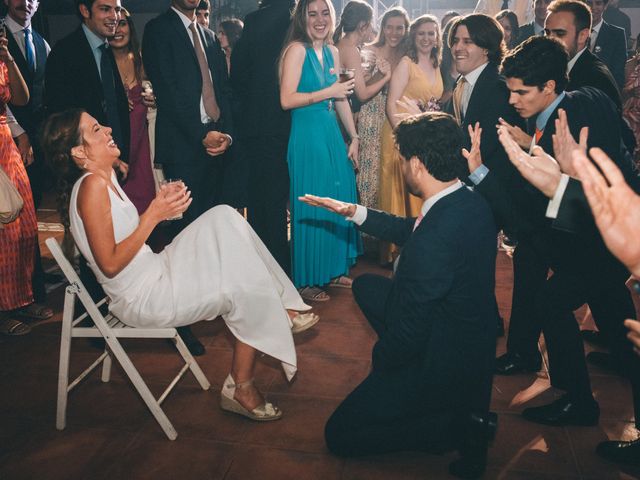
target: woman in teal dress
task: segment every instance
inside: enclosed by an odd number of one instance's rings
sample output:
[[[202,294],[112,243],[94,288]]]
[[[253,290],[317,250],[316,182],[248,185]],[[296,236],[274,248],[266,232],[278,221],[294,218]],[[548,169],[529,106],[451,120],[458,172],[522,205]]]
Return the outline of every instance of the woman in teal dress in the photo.
[[[298,197],[308,194],[330,197],[355,204],[357,196],[354,170],[357,166],[359,140],[346,96],[353,92],[354,83],[353,79],[341,83],[337,81],[340,67],[339,55],[336,48],[327,44],[332,35],[335,16],[332,4],[323,0],[300,0],[295,8],[291,25],[281,58],[281,84],[280,93],[282,108],[292,111],[292,124],[288,148],[288,162],[290,178],[291,241],[292,247],[292,275],[294,283],[306,300],[326,301],[330,297],[320,288],[326,285],[349,288],[352,284],[348,274],[361,249],[359,234],[352,223],[328,212],[313,208],[299,201]],[[348,150],[338,126],[337,114],[351,139]]]

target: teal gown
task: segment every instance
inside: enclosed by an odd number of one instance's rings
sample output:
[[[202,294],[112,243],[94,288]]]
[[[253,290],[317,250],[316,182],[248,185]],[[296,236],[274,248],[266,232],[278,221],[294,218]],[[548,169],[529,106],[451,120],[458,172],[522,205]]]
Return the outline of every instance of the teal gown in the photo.
[[[309,206],[299,201],[297,197],[307,194],[329,197],[351,203],[358,203],[354,169],[347,155],[346,146],[340,131],[332,100],[325,101],[294,109],[292,113],[292,124],[288,147],[288,163],[290,178],[290,193],[292,268],[293,283],[298,288],[308,286],[327,284],[332,278],[347,274],[361,251],[360,236],[353,223],[322,208]],[[325,45],[322,50],[323,64],[321,65],[312,47],[307,47],[297,92],[314,92],[325,88],[336,82],[333,57],[329,47]]]

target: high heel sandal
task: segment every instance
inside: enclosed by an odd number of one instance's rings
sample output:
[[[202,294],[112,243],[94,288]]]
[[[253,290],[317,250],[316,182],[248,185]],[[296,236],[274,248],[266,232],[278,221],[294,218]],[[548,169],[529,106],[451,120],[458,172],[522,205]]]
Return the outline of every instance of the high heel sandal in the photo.
[[[244,382],[236,383],[230,373],[224,383],[221,392],[220,406],[223,410],[235,413],[246,417],[255,421],[272,421],[281,418],[282,412],[278,407],[269,402],[266,402],[250,411],[241,405],[234,397],[236,388],[240,389],[254,384],[254,378]]]

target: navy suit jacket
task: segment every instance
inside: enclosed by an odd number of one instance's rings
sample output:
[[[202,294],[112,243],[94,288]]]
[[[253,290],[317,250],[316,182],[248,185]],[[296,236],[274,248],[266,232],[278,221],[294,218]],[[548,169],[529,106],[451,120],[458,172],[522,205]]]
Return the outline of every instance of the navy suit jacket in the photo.
[[[619,88],[624,87],[625,75],[625,65],[627,58],[626,38],[624,29],[615,26],[603,21],[599,31],[593,51],[597,57],[601,59],[608,67],[612,74]]]
[[[38,136],[38,130],[44,118],[44,110],[43,103],[45,76],[45,68],[47,61],[47,50],[46,43],[42,36],[34,30],[32,30],[32,35],[36,56],[36,67],[35,71],[31,71],[28,67],[26,59],[12,34],[8,33],[7,35],[9,51],[14,59],[27,85],[30,95],[29,102],[24,106],[11,105],[11,110],[20,126],[24,129],[30,138],[32,145],[36,143]]]
[[[360,228],[364,232],[403,247],[385,309],[386,331],[373,348],[373,369],[381,371],[408,369],[416,376],[415,388],[425,393],[425,408],[446,409],[468,408],[486,411],[489,405],[495,352],[495,334],[494,287],[495,283],[496,233],[491,211],[481,196],[464,187],[438,200],[413,232],[415,218],[402,218],[369,209],[367,219]]]
[[[146,73],[152,83],[157,102],[158,109],[156,123],[156,147],[155,162],[162,164],[180,164],[188,168],[189,164],[207,162],[211,162],[211,157],[207,155],[202,142],[208,131],[214,130],[232,134],[230,94],[225,56],[214,33],[198,25],[198,29],[212,78],[217,102],[222,116],[216,124],[203,124],[201,120],[200,105],[202,90],[202,75],[190,36],[179,16],[170,8],[168,11],[148,22],[145,28],[142,46],[143,58]]]
[[[483,130],[481,138],[481,153],[483,161],[492,172],[499,177],[502,182],[509,183],[517,172],[511,163],[498,139],[496,128],[500,117],[509,123],[526,129],[524,122],[509,103],[509,92],[506,86],[505,80],[499,73],[496,65],[489,63],[482,72],[473,89],[461,127],[463,131],[465,148],[470,149],[471,140],[468,131],[468,126],[478,122]],[[504,228],[506,223],[504,217],[507,213],[500,208],[494,210],[496,222],[499,228]],[[448,113],[453,114],[452,101],[447,106]],[[484,187],[483,182],[477,187],[481,192]],[[467,181],[468,171],[462,180]]]
[[[45,74],[45,105],[49,114],[72,108],[82,108],[95,118],[103,125],[109,125],[105,107],[103,90],[98,69],[93,53],[82,28],[78,27],[74,32],[58,41],[48,57]],[[112,63],[117,100],[117,106],[124,144],[120,146],[122,159],[127,159],[128,155],[130,131],[129,112],[127,96],[111,50],[107,49],[106,53]]]

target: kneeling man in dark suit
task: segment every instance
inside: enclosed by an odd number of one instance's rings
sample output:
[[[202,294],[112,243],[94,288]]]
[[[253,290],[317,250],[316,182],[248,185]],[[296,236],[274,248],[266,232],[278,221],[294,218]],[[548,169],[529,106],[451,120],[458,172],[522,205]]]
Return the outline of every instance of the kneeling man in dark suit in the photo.
[[[338,455],[347,456],[406,450],[437,452],[458,449],[463,457],[451,465],[452,473],[466,477],[480,475],[485,469],[488,438],[495,432],[496,416],[488,411],[491,393],[496,331],[494,295],[496,247],[496,229],[490,208],[482,197],[465,187],[458,178],[465,169],[465,162],[461,154],[463,135],[455,119],[448,114],[435,112],[407,118],[394,131],[405,181],[411,193],[420,197],[424,203],[419,218],[402,218],[360,206],[308,195],[300,199],[312,205],[325,207],[354,221],[362,231],[403,247],[393,279],[369,274],[358,277],[353,284],[354,297],[379,338],[373,349],[371,373],[339,406],[326,425],[325,436],[329,450]]]

